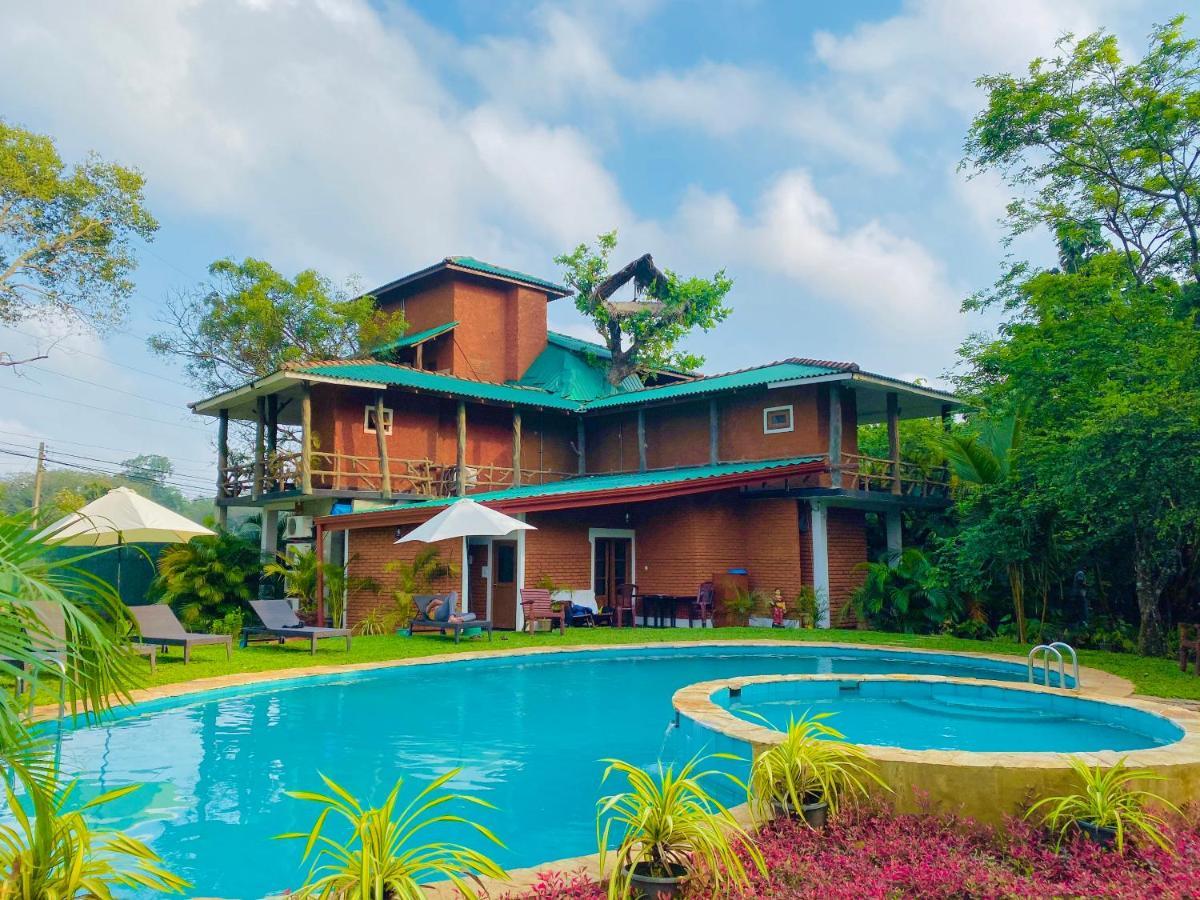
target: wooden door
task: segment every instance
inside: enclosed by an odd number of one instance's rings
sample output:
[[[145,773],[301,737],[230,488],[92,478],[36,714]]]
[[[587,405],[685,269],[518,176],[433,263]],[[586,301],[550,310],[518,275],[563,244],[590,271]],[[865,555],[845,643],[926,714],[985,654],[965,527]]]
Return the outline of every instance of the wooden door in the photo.
[[[618,593],[621,587],[631,580],[632,567],[632,540],[628,538],[596,538],[593,582],[597,608],[615,607]]]
[[[495,628],[516,629],[517,591],[516,564],[517,548],[516,541],[493,541],[491,558],[492,620]]]

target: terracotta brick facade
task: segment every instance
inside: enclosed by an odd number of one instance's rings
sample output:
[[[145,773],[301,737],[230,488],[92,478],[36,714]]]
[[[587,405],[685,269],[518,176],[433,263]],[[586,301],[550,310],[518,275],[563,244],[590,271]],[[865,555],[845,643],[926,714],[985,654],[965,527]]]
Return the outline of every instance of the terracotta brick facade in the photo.
[[[392,592],[397,577],[386,570],[386,565],[393,561],[411,561],[417,552],[426,546],[420,543],[396,544],[397,525],[351,530],[350,537],[348,572],[351,577],[371,578],[379,584],[379,591],[361,590],[350,592],[347,605],[347,621],[352,626],[358,623],[372,608],[390,609],[393,605]],[[441,558],[459,568],[461,564],[461,541],[451,540],[437,543]],[[440,580],[433,588],[436,592],[460,590],[461,576],[456,574]],[[403,526],[402,531],[411,529]]]

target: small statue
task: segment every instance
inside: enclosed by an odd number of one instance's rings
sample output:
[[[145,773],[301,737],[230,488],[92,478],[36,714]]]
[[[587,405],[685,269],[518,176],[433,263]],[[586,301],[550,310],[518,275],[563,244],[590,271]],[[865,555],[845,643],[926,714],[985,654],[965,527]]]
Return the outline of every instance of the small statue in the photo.
[[[784,615],[786,611],[786,604],[783,599],[781,589],[777,588],[774,592],[773,599],[771,605],[772,627],[777,628],[784,628]]]

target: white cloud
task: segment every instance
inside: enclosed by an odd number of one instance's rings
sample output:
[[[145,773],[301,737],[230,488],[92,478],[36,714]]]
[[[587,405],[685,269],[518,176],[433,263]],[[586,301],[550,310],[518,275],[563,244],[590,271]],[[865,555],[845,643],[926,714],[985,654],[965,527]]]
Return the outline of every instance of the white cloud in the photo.
[[[1000,220],[1004,217],[1013,193],[999,174],[993,171],[988,171],[968,177],[969,173],[954,167],[947,172],[949,190],[964,212],[967,218],[983,237],[997,243],[1006,230]]]

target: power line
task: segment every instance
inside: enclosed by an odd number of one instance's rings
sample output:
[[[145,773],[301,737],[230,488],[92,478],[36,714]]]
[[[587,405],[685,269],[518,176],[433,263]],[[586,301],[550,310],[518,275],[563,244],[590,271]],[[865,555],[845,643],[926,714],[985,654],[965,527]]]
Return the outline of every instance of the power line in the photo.
[[[81,350],[72,348],[71,353],[99,360],[106,363],[164,381],[194,391],[194,386],[169,378],[158,373],[152,372],[112,360],[107,357]],[[46,338],[26,332],[16,328],[10,328],[14,332],[36,341],[45,341]]]
[[[128,473],[120,470],[112,471],[84,465],[46,456],[46,462],[61,466],[94,474],[129,477]],[[156,483],[173,487],[183,491],[195,492],[202,489],[197,485],[180,483],[167,479],[156,482],[152,479],[146,479],[147,483]],[[38,458],[37,454],[11,450],[0,447],[0,454],[34,460]],[[137,481],[141,479],[131,478],[131,480]]]
[[[64,378],[77,382],[134,398],[179,410],[179,404],[148,397],[108,385],[102,384],[33,364],[29,364],[26,367],[40,372],[44,372],[53,376]]]
[[[180,422],[172,422],[139,415],[119,410],[97,406],[83,402],[27,391],[9,386],[3,386],[2,389],[46,400],[65,403],[97,411],[104,412],[193,431],[203,431],[203,428],[184,424]]]
[[[91,443],[42,435],[36,433],[11,430],[7,432],[12,435],[46,441],[49,443],[66,444],[100,450],[106,450],[118,453],[128,453],[134,456],[144,453],[144,449],[119,448],[105,445],[98,445]],[[175,462],[186,462],[197,463],[201,465],[212,465],[215,459],[201,460],[194,458],[177,457],[172,454],[165,454]]]
[[[124,469],[124,461],[99,458],[62,450],[55,449],[51,451],[58,455],[119,467]],[[206,485],[210,484],[215,480],[212,476],[177,470],[172,466],[171,477],[197,482]],[[30,446],[11,441],[0,441],[2,445],[12,448],[13,447],[24,450],[30,450],[35,449]]]

